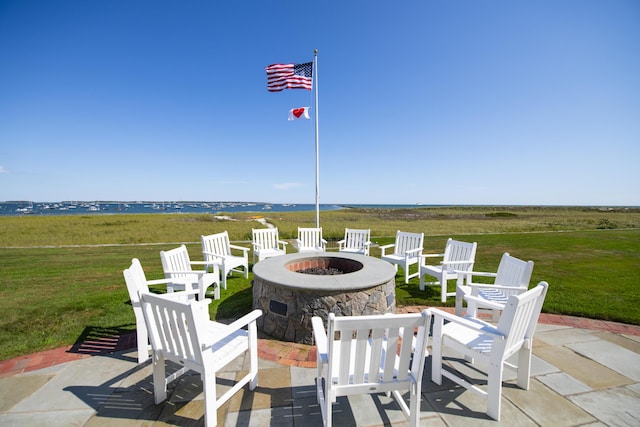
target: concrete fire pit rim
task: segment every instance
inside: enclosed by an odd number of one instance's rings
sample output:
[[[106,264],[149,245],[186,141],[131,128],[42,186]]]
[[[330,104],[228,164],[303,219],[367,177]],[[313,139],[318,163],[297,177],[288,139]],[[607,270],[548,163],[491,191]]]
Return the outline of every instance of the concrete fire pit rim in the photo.
[[[308,253],[295,253],[268,258],[255,264],[253,268],[254,278],[279,286],[296,289],[330,291],[340,291],[357,290],[375,287],[394,279],[396,274],[394,266],[387,262],[377,258],[357,254],[324,252]],[[363,263],[363,268],[354,272],[338,275],[315,275],[299,273],[288,270],[286,266],[290,263],[311,258],[343,258]]]

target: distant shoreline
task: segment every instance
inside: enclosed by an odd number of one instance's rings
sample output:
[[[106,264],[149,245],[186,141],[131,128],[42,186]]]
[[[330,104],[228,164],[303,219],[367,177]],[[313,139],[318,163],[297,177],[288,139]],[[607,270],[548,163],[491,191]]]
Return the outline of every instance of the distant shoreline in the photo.
[[[116,201],[73,201],[51,202],[9,201],[0,203],[0,216],[37,216],[123,214],[210,214],[247,212],[254,213],[283,212],[300,212],[315,211],[315,204],[298,204],[254,202],[230,202],[222,201],[214,202],[192,201],[138,201],[134,202]],[[554,209],[595,209],[603,211],[611,211],[635,209],[639,206],[576,205],[472,205],[428,204],[320,204],[320,211],[331,211],[345,209],[400,209],[433,208],[480,208],[503,209],[544,208]]]

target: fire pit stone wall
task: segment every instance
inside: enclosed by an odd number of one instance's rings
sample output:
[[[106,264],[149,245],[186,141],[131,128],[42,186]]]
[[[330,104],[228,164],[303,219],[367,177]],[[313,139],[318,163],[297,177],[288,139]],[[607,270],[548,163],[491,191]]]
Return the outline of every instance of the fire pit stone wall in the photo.
[[[281,340],[309,344],[313,342],[311,318],[318,315],[326,321],[329,313],[334,313],[339,316],[393,313],[395,309],[395,269],[391,264],[376,258],[352,254],[330,253],[320,253],[316,254],[302,253],[270,258],[254,265],[253,300],[253,307],[263,310],[263,316],[258,319],[258,328],[268,335]],[[340,268],[344,274],[334,275],[316,275],[297,273],[297,269],[318,268]]]

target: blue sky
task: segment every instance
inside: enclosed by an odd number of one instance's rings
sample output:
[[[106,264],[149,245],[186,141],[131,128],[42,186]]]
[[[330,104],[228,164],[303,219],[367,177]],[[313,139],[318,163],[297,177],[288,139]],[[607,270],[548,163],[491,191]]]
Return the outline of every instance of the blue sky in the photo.
[[[313,105],[313,92],[304,90],[267,91],[265,67],[272,63],[312,62],[314,49],[318,49],[320,203],[416,204],[640,205],[640,2],[635,0],[437,1],[259,2],[79,0],[37,1],[0,0],[0,200],[209,200],[259,201],[277,203],[315,203],[315,157],[314,108],[310,120],[287,121],[288,109]]]

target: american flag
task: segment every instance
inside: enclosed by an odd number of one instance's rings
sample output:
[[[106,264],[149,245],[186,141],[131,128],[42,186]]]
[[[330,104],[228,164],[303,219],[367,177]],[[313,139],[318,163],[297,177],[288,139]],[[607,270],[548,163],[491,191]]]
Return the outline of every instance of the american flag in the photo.
[[[309,62],[302,64],[272,64],[266,67],[268,90],[272,92],[282,91],[284,89],[303,89],[312,90],[312,85],[313,63]]]

